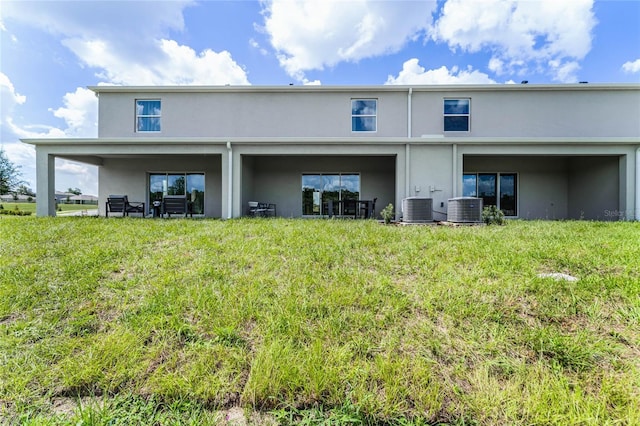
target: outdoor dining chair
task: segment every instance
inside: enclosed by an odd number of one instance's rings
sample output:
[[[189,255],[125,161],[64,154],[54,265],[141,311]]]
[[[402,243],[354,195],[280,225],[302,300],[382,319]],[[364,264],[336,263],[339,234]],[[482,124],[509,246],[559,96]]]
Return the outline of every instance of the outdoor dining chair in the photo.
[[[140,213],[144,218],[145,212],[145,202],[130,202],[127,195],[109,195],[106,202],[105,207],[105,216],[108,217],[110,213],[120,213],[124,216],[127,216],[131,213]]]

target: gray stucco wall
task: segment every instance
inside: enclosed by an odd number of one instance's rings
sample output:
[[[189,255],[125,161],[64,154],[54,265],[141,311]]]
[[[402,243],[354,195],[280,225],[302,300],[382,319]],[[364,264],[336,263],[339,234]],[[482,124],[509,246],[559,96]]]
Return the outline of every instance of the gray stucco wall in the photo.
[[[388,87],[379,90],[354,87],[350,92],[348,88],[288,89],[284,88],[269,90],[236,89],[232,91],[163,91],[160,86],[157,90],[112,92],[107,89],[100,93],[99,112],[99,137],[146,137],[150,135],[171,137],[407,137],[408,88]],[[424,135],[443,135],[443,98],[471,98],[470,131],[447,133],[447,136],[496,137],[640,136],[640,125],[637,119],[629,119],[640,116],[640,90],[597,90],[591,87],[557,86],[544,88],[505,85],[479,89],[475,86],[443,89],[414,87],[412,95],[411,133],[415,138]],[[374,133],[351,132],[351,99],[378,98],[378,130]],[[158,133],[135,133],[135,99],[162,99],[162,131]]]
[[[620,206],[619,168],[620,156],[576,156],[570,157],[538,156],[522,157],[506,156],[502,157],[488,156],[467,156],[464,161],[464,173],[501,172],[514,172],[518,174],[518,217],[525,219],[569,219],[618,220],[617,215],[611,214],[624,209]]]
[[[242,205],[245,210],[248,201],[272,202],[277,204],[277,210],[278,216],[289,217],[300,217],[302,213],[302,190],[301,181],[303,173],[359,173],[361,181],[361,199],[369,199],[378,198],[376,208],[377,212],[388,203],[395,203],[395,157],[372,156],[243,156],[243,165],[245,169],[252,169],[243,174],[243,179],[252,181],[242,183],[243,190]]]
[[[456,92],[416,92],[413,96],[413,136],[430,135],[442,135],[480,137],[569,137],[582,136],[597,137],[636,136],[640,134],[640,121],[628,117],[640,117],[640,94],[635,91],[578,91],[574,90],[504,91],[487,92],[487,91],[460,90]],[[470,132],[443,132],[443,98],[470,98]],[[618,114],[613,111],[625,111]]]
[[[147,93],[101,94],[99,132],[99,137],[142,137],[153,135],[168,137],[347,137],[371,136],[388,137],[406,134],[406,97],[398,93],[371,92],[363,93],[260,93],[242,92],[238,93]],[[160,133],[135,133],[135,99],[162,99],[162,129]],[[376,132],[351,132],[351,99],[378,98],[378,119]]]
[[[210,155],[212,156],[203,156],[141,157],[128,159],[124,158],[105,158],[103,164],[99,169],[99,197],[100,201],[99,208],[100,214],[104,215],[104,204],[109,194],[126,194],[131,201],[144,201],[149,207],[148,192],[148,174],[156,172],[205,172],[205,215],[211,217],[221,217],[221,156]]]
[[[578,219],[582,218],[598,220],[621,220],[626,208],[619,206],[619,157],[578,157],[570,159],[569,166],[569,211],[568,216],[573,219]]]

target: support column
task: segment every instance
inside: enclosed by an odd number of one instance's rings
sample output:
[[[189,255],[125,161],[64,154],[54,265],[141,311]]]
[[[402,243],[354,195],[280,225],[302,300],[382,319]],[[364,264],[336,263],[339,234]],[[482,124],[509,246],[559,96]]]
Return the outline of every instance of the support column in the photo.
[[[635,170],[635,179],[636,177],[635,186],[635,198],[634,202],[635,210],[635,220],[640,221],[640,147],[636,149]]]
[[[232,177],[232,163],[229,159],[231,155],[230,142],[227,146],[227,153],[222,152],[221,159],[221,218],[230,218],[231,200],[231,184],[230,184]]]
[[[452,146],[452,196],[457,198],[458,190],[458,163],[457,144],[454,143]]]
[[[41,147],[36,147],[36,216],[56,216],[55,205],[55,156],[51,155]]]
[[[396,156],[396,183],[395,212],[395,220],[399,220],[401,212],[402,200],[409,195],[405,193],[408,183],[405,181],[407,180],[406,163],[406,147],[404,151],[399,149]],[[385,206],[381,206],[382,209]]]

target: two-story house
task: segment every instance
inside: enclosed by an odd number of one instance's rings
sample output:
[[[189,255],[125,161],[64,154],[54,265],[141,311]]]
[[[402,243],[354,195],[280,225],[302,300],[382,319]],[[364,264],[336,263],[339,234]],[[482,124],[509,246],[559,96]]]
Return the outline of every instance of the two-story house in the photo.
[[[90,87],[99,98],[99,138],[85,139],[30,139],[23,142],[35,145],[37,162],[37,215],[54,215],[54,158],[59,157],[99,166],[99,208],[110,194],[127,194],[129,199],[150,202],[170,193],[188,195],[197,216],[230,218],[245,215],[249,200],[275,202],[279,217],[326,216],[327,200],[349,196],[365,199],[377,198],[377,206],[399,205],[409,196],[432,197],[436,220],[445,218],[448,198],[460,196],[482,196],[485,205],[497,205],[509,217],[528,219],[640,219],[640,84],[520,85],[395,86],[175,87]]]

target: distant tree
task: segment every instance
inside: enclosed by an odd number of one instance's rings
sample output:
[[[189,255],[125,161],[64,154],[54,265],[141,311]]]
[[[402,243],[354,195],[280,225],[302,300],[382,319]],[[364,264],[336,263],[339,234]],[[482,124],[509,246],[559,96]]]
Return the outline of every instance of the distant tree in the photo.
[[[24,195],[30,197],[35,197],[36,195],[34,191],[29,187],[24,184],[22,184],[18,186],[17,191],[16,189],[17,194]]]
[[[0,149],[0,194],[7,194],[13,191],[13,189],[22,183],[22,182],[19,178],[21,174],[19,170],[20,167],[13,164],[8,158],[5,153],[3,149]]]
[[[81,195],[82,193],[82,192],[79,188],[75,187],[77,188],[68,188],[67,192],[76,195]]]

